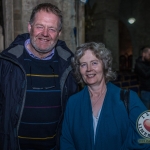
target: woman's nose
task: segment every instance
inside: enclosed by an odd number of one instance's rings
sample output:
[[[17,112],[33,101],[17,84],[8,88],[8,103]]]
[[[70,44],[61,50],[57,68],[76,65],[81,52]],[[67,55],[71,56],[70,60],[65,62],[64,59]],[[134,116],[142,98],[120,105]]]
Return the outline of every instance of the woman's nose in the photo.
[[[91,64],[87,64],[87,71],[91,71]]]

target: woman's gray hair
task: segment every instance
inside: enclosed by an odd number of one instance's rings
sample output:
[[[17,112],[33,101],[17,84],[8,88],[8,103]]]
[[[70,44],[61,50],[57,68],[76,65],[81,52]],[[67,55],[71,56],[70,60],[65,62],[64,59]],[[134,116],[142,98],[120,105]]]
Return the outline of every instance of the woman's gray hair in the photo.
[[[74,57],[72,59],[72,65],[75,77],[76,78],[78,83],[82,83],[83,84],[84,82],[81,76],[79,68],[80,67],[80,63],[79,61],[80,59],[84,54],[86,50],[91,50],[96,57],[97,58],[102,61],[103,65],[103,69],[105,78],[105,81],[106,83],[111,80],[115,80],[116,78],[116,73],[112,71],[112,56],[111,51],[107,49],[103,43],[100,43],[91,42],[87,43],[81,44],[79,47],[78,46],[75,52]]]

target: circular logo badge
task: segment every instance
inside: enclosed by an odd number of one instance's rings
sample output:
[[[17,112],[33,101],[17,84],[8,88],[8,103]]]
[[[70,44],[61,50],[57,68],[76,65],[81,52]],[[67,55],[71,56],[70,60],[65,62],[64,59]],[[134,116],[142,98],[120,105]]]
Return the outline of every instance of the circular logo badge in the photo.
[[[136,124],[137,129],[140,135],[144,138],[149,138],[150,140],[150,110],[143,112],[138,118]]]

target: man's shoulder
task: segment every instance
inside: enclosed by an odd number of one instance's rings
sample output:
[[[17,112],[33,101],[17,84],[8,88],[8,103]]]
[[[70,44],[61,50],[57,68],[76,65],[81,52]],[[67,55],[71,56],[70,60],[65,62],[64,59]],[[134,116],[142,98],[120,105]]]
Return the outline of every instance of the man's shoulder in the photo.
[[[135,68],[140,67],[141,69],[144,68],[142,69],[146,68],[150,68],[150,67],[149,63],[146,62],[142,60],[141,56],[140,58],[137,59],[135,64]]]
[[[137,69],[142,67],[145,66],[145,63],[142,59],[142,57],[140,57],[136,59],[135,64],[135,70],[137,70]]]
[[[15,38],[15,39],[9,46],[9,47],[4,50],[3,50],[1,54],[3,55],[4,54],[9,56],[9,54],[13,54],[14,55],[18,58],[18,55],[22,54],[24,48],[24,44],[27,39],[29,38],[29,34],[27,33],[19,35]]]
[[[7,57],[14,58],[14,59],[18,58],[22,55],[24,50],[24,46],[22,45],[16,45],[12,47],[10,47],[8,48],[3,51],[2,51],[1,55],[3,56],[3,55]]]
[[[70,58],[73,57],[73,52],[69,49],[64,41],[58,40],[57,44],[56,45],[56,49],[58,53],[59,57],[60,57],[66,61]]]
[[[143,63],[142,58],[141,56],[136,59],[136,63]]]
[[[26,33],[18,35],[15,39],[9,46],[9,47],[13,47],[17,45],[24,45],[25,41],[30,38],[30,37],[29,33]]]

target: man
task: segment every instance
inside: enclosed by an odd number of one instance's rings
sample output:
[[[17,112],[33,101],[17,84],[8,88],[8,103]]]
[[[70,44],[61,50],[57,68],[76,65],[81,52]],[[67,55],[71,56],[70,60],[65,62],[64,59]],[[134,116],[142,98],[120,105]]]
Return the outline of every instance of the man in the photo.
[[[145,105],[149,110],[150,108],[150,47],[144,47],[142,50],[142,56],[139,57],[136,61],[135,68],[135,72],[138,74],[140,82],[140,86],[141,94],[140,92],[141,98],[142,100]]]
[[[55,6],[49,3],[44,3],[38,5],[33,9],[28,26],[29,34],[19,35],[10,46],[10,47],[3,51],[0,56],[0,150],[37,150],[35,149],[47,150],[58,149],[60,127],[65,107],[66,102],[69,96],[76,92],[77,86],[72,76],[70,64],[71,58],[73,56],[72,52],[68,49],[63,41],[58,40],[61,33],[62,25],[62,15],[60,10]]]

